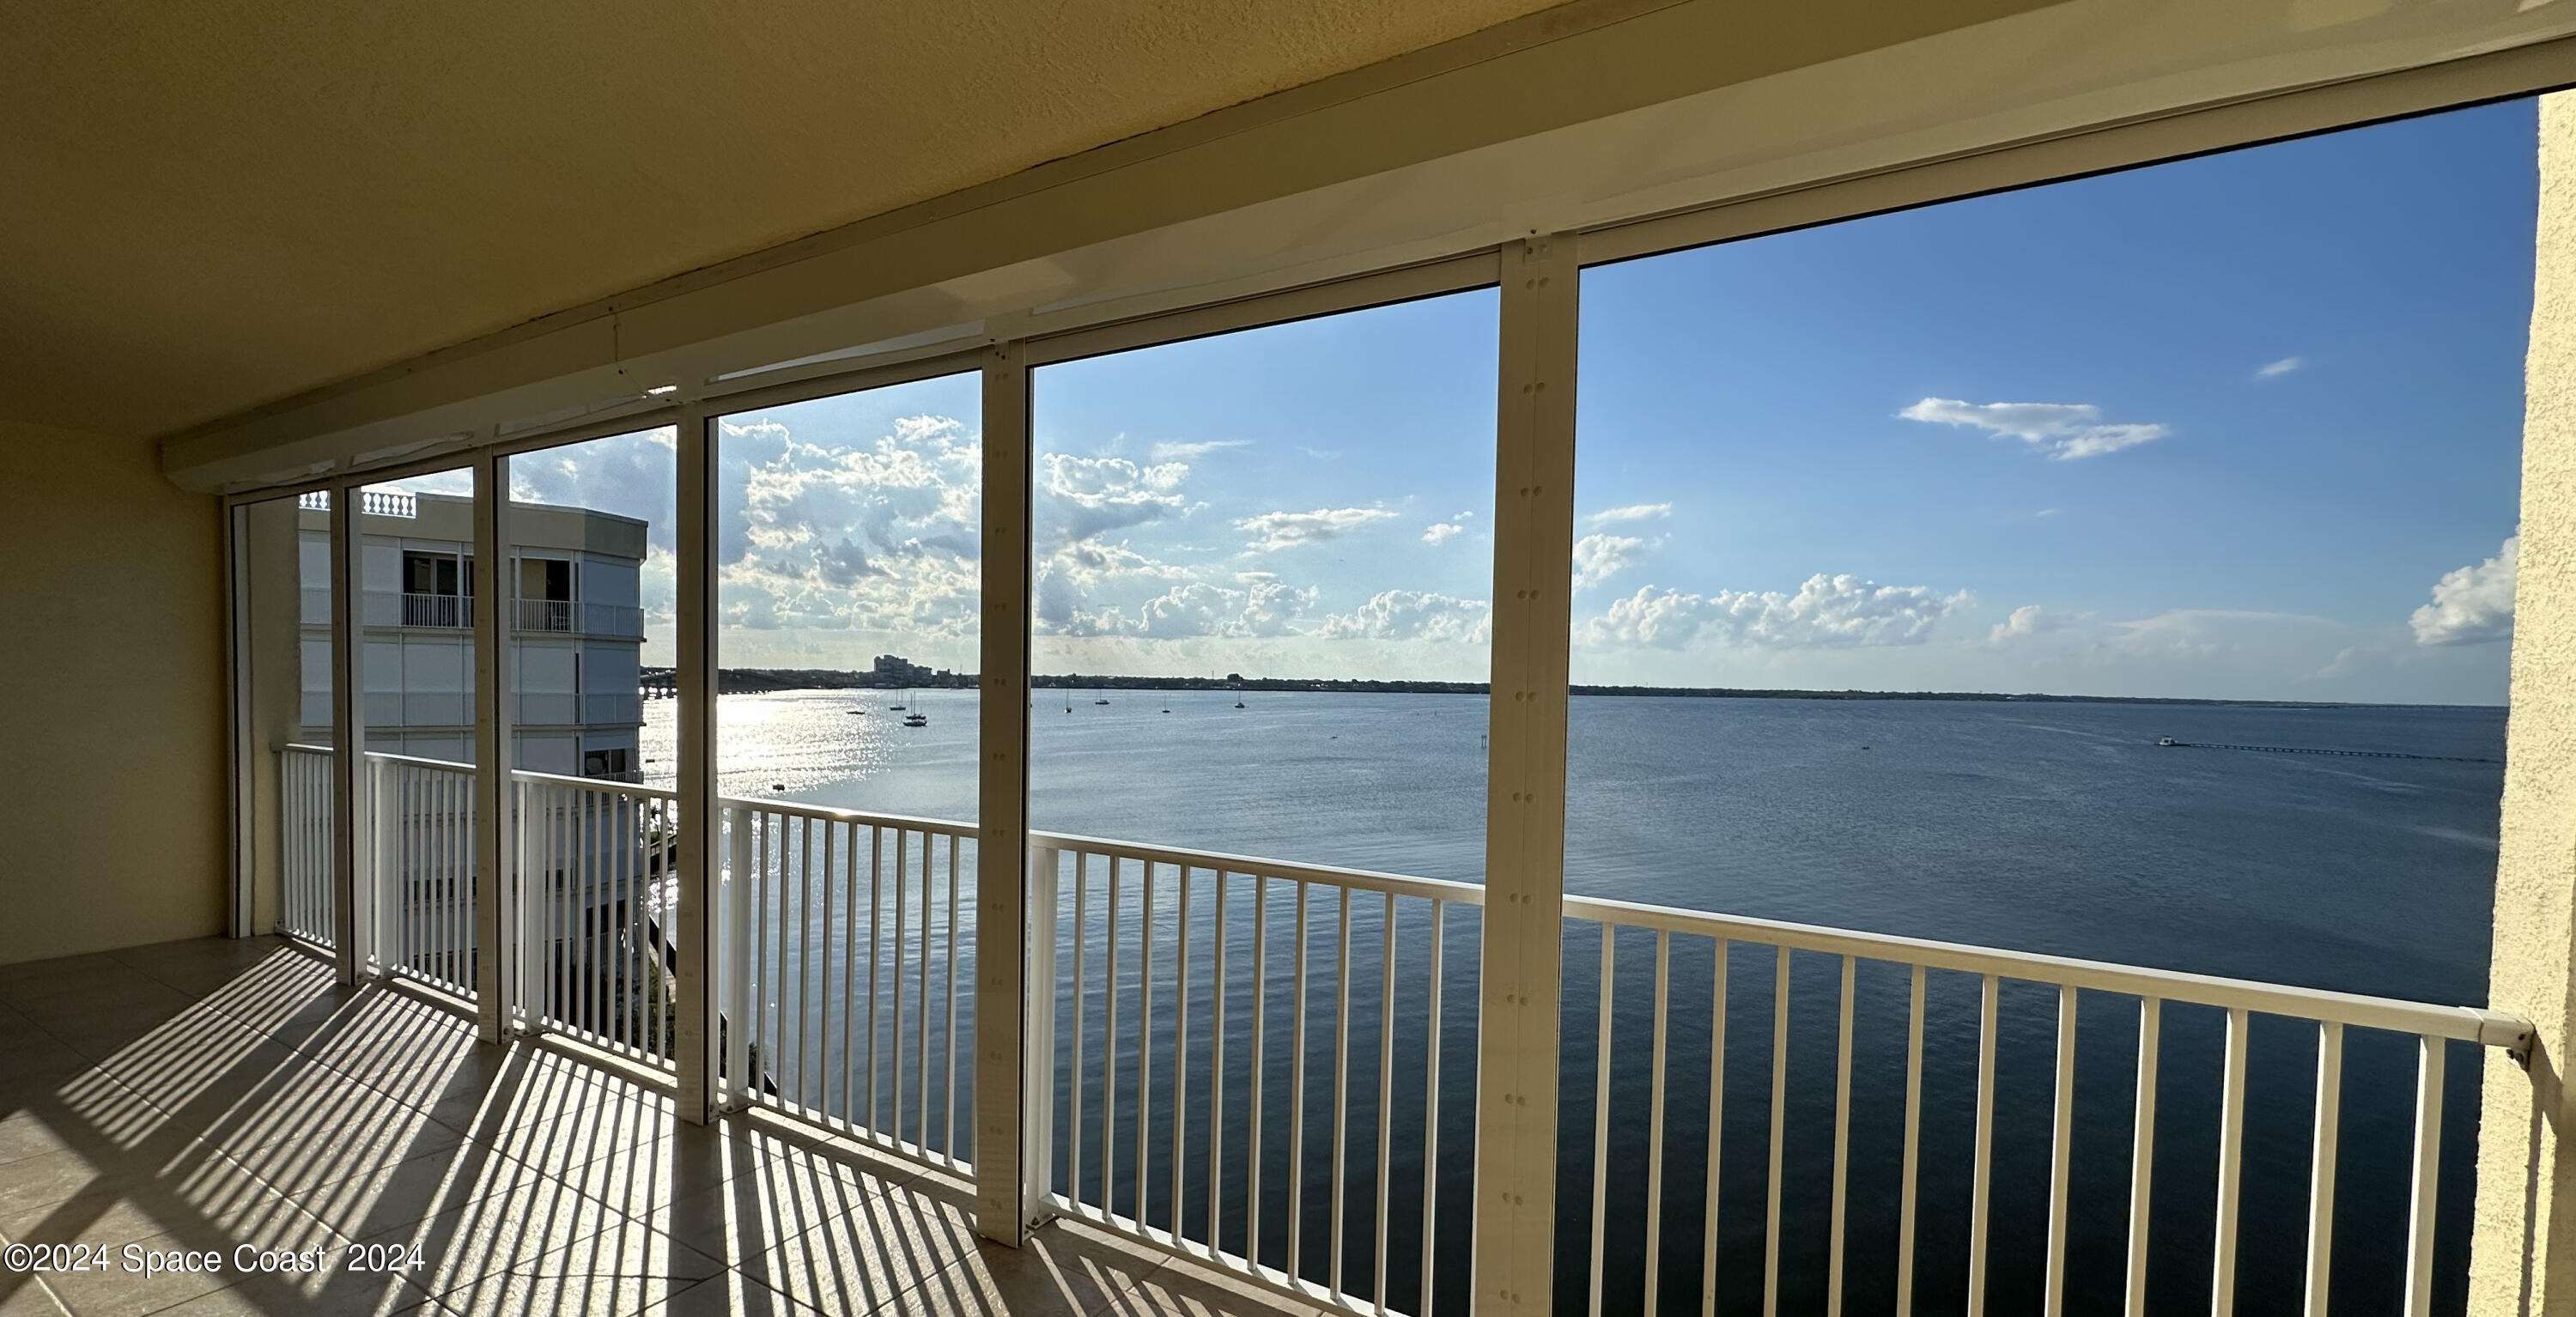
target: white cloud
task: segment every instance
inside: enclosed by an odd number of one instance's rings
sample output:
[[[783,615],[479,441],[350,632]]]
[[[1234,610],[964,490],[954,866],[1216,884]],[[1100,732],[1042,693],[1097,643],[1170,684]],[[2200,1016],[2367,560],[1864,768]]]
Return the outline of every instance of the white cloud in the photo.
[[[1328,616],[1318,634],[1328,639],[1353,639],[1463,641],[1473,644],[1486,644],[1490,637],[1490,606],[1486,601],[1460,598],[1434,592],[1391,590],[1379,593],[1349,613]]]
[[[1252,552],[1270,552],[1334,539],[1371,524],[1393,518],[1397,514],[1377,508],[1339,508],[1304,512],[1276,511],[1236,520],[1234,526],[1254,536],[1248,547]]]
[[[2469,644],[2510,638],[2513,628],[2519,534],[2504,539],[2497,555],[2479,563],[2449,571],[2432,588],[2432,602],[2416,609],[2409,619],[2417,644],[2427,646]]]
[[[2025,605],[2014,610],[2003,623],[1997,624],[1990,629],[1987,643],[2000,645],[2019,640],[2033,638],[2063,629],[2068,623],[2068,618],[2035,605]]]
[[[721,522],[719,553],[726,597],[723,624],[762,631],[855,633],[844,643],[855,649],[901,641],[914,656],[944,663],[969,661],[979,593],[980,445],[954,417],[918,415],[899,418],[874,437],[835,433],[831,427],[764,420],[723,424],[720,454],[724,502],[743,511]],[[666,459],[640,448],[623,456],[632,462],[586,473],[555,464],[521,462],[517,475],[533,493],[574,478],[668,481]],[[575,463],[592,455],[567,449]]]
[[[1896,413],[1902,419],[1983,429],[1992,434],[2020,439],[2041,449],[2051,460],[2073,460],[2111,453],[2166,437],[2171,432],[2164,424],[2102,424],[2099,407],[2089,404],[2021,403],[1973,404],[1959,400],[1927,397]]]
[[[2303,367],[2305,363],[2301,357],[2291,356],[2268,363],[2255,372],[2256,378],[2261,379],[2273,378],[2293,372]]]
[[[1453,522],[1438,522],[1427,527],[1422,536],[1422,541],[1436,547],[1464,532],[1464,525]]]
[[[1239,637],[1273,637],[1288,633],[1288,623],[1312,607],[1319,593],[1312,588],[1291,587],[1275,580],[1253,582],[1246,590],[1235,590],[1195,581],[1180,585],[1141,605],[1132,624],[1112,613],[1116,621],[1104,629],[1156,640],[1216,636]]]
[[[1154,444],[1151,450],[1151,457],[1155,462],[1184,461],[1195,461],[1219,450],[1248,446],[1250,440],[1211,440],[1161,442]]]
[[[1190,471],[1186,463],[1166,462],[1145,466],[1117,457],[1088,458],[1058,453],[1042,454],[1038,492],[1054,505],[1042,511],[1037,523],[1059,529],[1068,541],[1084,541],[1107,531],[1157,521],[1187,509],[1187,500],[1178,492]]]
[[[1678,650],[1704,639],[1712,644],[1781,648],[1881,646],[1921,643],[1944,614],[1973,604],[1973,596],[1964,590],[1947,596],[1923,586],[1882,586],[1855,576],[1818,574],[1807,579],[1795,594],[1722,590],[1707,596],[1648,585],[1615,602],[1585,625],[1585,640],[1595,646],[1639,646]]]
[[[1577,591],[1598,585],[1641,559],[1649,548],[1647,542],[1639,538],[1599,534],[1579,538],[1572,547],[1573,585]]]
[[[1608,509],[1590,514],[1584,519],[1595,528],[1615,523],[1665,518],[1670,515],[1672,505],[1668,503],[1632,505]]]

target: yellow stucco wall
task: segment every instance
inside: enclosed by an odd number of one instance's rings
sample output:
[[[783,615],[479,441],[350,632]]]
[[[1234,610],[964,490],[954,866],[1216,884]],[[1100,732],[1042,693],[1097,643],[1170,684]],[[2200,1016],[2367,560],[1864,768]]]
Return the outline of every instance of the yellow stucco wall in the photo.
[[[2473,1247],[2471,1312],[2479,1314],[2576,1313],[2576,1210],[2571,1210],[2574,1166],[2560,1154],[2567,1113],[2559,1079],[2571,1056],[2571,990],[2576,988],[2576,97],[2556,94],[2541,101],[2536,287],[2529,348],[2516,629],[2512,657],[2512,703],[2496,894],[2490,1004],[2534,1020],[2539,1044],[2528,1076],[2501,1052],[2489,1051],[2483,1094],[2478,1212]]]
[[[152,443],[0,421],[0,840],[0,964],[223,932],[229,865],[221,516],[217,499],[182,492],[163,479]]]

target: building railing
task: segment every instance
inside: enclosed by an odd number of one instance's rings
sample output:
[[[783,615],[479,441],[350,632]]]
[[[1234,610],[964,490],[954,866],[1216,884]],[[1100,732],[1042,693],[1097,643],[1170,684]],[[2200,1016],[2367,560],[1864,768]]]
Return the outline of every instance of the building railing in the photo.
[[[1572,896],[1565,898],[1558,1211],[1561,1311],[1795,1310],[1984,1308],[2144,1311],[2150,1280],[2171,1295],[2174,1255],[2201,1269],[2213,1313],[2235,1310],[2240,1278],[2261,1271],[2255,1306],[2343,1301],[2418,1315],[2436,1302],[2435,1226],[2473,1123],[2444,1094],[2468,1047],[2527,1048],[2528,1023],[2499,1013]],[[1042,832],[1030,834],[1026,1150],[1030,1215],[1072,1215],[1275,1291],[1338,1310],[1428,1314],[1469,1306],[1481,885]],[[719,1084],[728,1107],[762,1106],[953,1171],[973,1168],[975,828],[961,823],[726,797],[715,825]],[[676,1024],[668,931],[681,838],[672,791],[518,771],[512,850],[523,940],[509,964],[522,1021],[672,1067]],[[376,872],[403,876],[378,929],[378,964],[462,993],[473,986],[471,767],[370,754]],[[281,754],[286,929],[320,942],[330,933],[329,750],[295,745]],[[2454,1175],[2451,1230],[2467,1207]]]
[[[597,636],[633,637],[642,635],[640,607],[587,601],[522,598],[516,601],[517,630],[532,632],[567,633],[577,632]]]
[[[573,631],[574,603],[569,600],[531,599],[517,599],[517,629],[523,631],[548,632],[569,632]]]
[[[372,841],[373,961],[381,971],[417,979],[468,997],[476,993],[476,771],[471,765],[371,751],[366,757],[368,835]]]
[[[336,753],[326,746],[287,745],[277,750],[277,795],[280,807],[278,867],[281,899],[276,924],[278,930],[327,948],[336,943],[335,846]]]
[[[516,811],[515,872],[522,942],[515,967],[522,1026],[554,1030],[667,1070],[676,1064],[676,1005],[670,923],[680,842],[675,792],[643,786],[521,770],[512,774]]]
[[[1032,835],[1031,988],[1032,1123],[1029,1158],[1044,1176],[1039,1203],[1315,1302],[1350,1310],[1426,1312],[1419,1296],[1439,1293],[1440,1261],[1467,1255],[1470,1204],[1454,1191],[1471,1180],[1477,945],[1485,889],[1470,884],[1040,832]],[[1446,954],[1454,930],[1467,954]]]
[[[973,825],[729,797],[722,801],[723,906],[718,935],[727,1101],[735,1107],[759,1105],[794,1115],[934,1166],[971,1171],[973,1042],[972,879],[977,852]],[[969,997],[961,1016],[960,983]]]
[[[442,628],[470,628],[473,624],[473,596],[465,595],[405,592],[401,597],[402,625],[409,627]]]

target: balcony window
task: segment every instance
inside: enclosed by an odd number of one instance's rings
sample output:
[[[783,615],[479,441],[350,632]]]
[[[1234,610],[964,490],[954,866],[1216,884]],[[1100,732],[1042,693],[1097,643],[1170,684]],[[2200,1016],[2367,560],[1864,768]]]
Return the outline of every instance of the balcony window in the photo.
[[[2483,1001],[2502,751],[2534,212],[2532,105],[2521,101],[1589,269],[1583,276],[1567,833],[1570,893],[2445,1003]],[[2143,1002],[2089,990],[2061,1027],[2061,994],[2007,981],[1991,1004],[1974,974],[1907,975],[1905,965],[1573,920],[1566,941],[1566,1127],[1607,1132],[1559,1180],[1568,1216],[1600,1211],[1609,1306],[1640,1301],[1648,1223],[1644,1187],[1621,1171],[1656,1154],[1639,1119],[1661,1064],[1672,1111],[1708,1112],[1713,993],[1726,1014],[1717,1281],[1722,1309],[1761,1303],[1766,1218],[1777,1213],[1781,1310],[1820,1310],[1836,1262],[1855,1310],[1891,1308],[1899,1247],[1911,1247],[1916,1310],[2042,1305],[2055,1104],[2072,1099],[2066,1310],[2121,1308]],[[2232,1252],[2238,1312],[2299,1306],[2318,1031],[2258,1017],[2251,1025],[2240,1227]],[[2162,1007],[2146,1282],[2152,1295],[2207,1299],[2228,1033],[2223,1011]],[[2344,1047],[2335,1299],[2392,1308],[2402,1286],[2416,1055],[2413,1040],[2355,1030]],[[2445,1307],[2458,1309],[2476,1128],[2474,1049],[2451,1049],[2439,1239]],[[1666,1185],[1661,1293],[1699,1292],[1702,1195]],[[1898,1212],[1908,1157],[1925,1202],[1969,1203],[1980,1171],[1979,1075],[1991,1072],[1991,1215]],[[1647,1024],[1624,1013],[1669,977],[1672,1031],[1657,1062]],[[1705,1117],[1677,1119],[1660,1154],[1689,1167],[1708,1156]],[[1766,1160],[1830,1168],[1847,1130],[1850,1174],[1759,1183]],[[1921,1067],[1920,1127],[1907,1125],[1908,1060]],[[1559,1307],[1584,1302],[1576,1268],[1559,1270]]]

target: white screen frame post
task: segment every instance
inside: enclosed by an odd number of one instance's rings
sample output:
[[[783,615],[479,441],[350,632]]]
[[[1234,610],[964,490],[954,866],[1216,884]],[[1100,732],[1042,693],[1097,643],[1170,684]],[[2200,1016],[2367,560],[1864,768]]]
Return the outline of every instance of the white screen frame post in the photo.
[[[684,837],[674,933],[676,945],[676,1036],[674,1041],[679,1113],[686,1123],[704,1126],[717,1118],[722,1094],[716,936],[720,878],[715,842],[720,818],[715,764],[717,721],[716,583],[713,558],[718,478],[714,418],[698,403],[684,405],[676,421],[677,479],[677,677],[679,744],[678,796]],[[755,1091],[738,1075],[737,1090]]]
[[[1565,836],[1565,805],[1578,289],[1574,242],[1561,236],[1538,236],[1505,246],[1502,256],[1486,887],[1481,950],[1472,1310],[1487,1313],[1546,1313],[1552,1305]]]
[[[515,611],[504,591],[514,582],[503,559],[508,545],[508,456],[485,449],[472,462],[475,607],[472,614],[474,654],[476,935],[475,980],[478,1037],[485,1043],[503,1042],[518,1013],[519,965],[527,950],[520,944],[522,903],[515,898],[511,839],[517,837],[509,671],[504,650]]]
[[[981,431],[983,494],[976,895],[976,1065],[973,1115],[977,1234],[1015,1248],[1025,1240],[1030,1225],[1028,1176],[1043,1176],[1046,1168],[1026,1165],[1025,1149],[1035,1138],[1028,1126],[1028,1068],[1027,825],[1031,548],[1031,378],[1024,347],[1013,341],[987,351],[982,372]]]
[[[369,867],[368,839],[360,835],[359,793],[365,770],[365,697],[360,685],[363,636],[360,556],[362,548],[357,511],[361,498],[360,485],[350,481],[330,488],[329,524],[333,622],[331,639],[334,740],[334,868],[333,953],[337,983],[354,986],[366,961],[359,934],[367,925],[358,906],[361,877]]]

